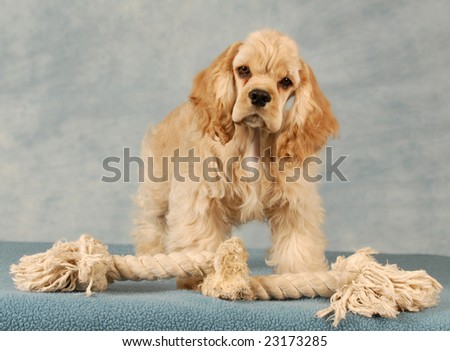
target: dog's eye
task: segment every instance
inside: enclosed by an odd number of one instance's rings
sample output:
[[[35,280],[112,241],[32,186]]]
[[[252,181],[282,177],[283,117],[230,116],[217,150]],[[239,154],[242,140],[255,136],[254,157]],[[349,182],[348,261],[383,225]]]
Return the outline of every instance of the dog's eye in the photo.
[[[248,66],[241,66],[239,67],[238,67],[237,71],[240,78],[246,78],[250,77],[251,73],[251,72]]]
[[[283,78],[280,82],[279,80],[279,84],[282,88],[286,89],[293,85],[292,81],[287,77]]]

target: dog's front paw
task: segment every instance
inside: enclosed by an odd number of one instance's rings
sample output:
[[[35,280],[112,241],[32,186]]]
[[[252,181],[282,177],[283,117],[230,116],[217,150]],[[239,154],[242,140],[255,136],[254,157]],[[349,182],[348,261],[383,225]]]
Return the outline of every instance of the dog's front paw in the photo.
[[[177,289],[186,290],[191,290],[198,291],[200,290],[199,285],[203,283],[204,278],[200,276],[192,276],[194,277],[181,278],[177,278],[176,281],[176,285]]]

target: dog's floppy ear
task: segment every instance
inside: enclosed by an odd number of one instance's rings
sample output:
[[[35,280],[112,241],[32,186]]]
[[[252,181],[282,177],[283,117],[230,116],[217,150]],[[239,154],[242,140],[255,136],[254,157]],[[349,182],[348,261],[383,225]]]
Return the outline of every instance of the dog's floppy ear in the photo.
[[[238,42],[232,45],[217,58],[212,63],[209,67],[199,73],[194,80],[190,100],[197,108],[200,120],[200,124],[204,132],[209,134],[214,138],[218,138],[222,144],[226,144],[233,136],[235,127],[231,117],[232,111],[236,99],[235,82],[232,63],[237,53],[241,43]]]
[[[294,92],[294,101],[287,115],[283,126],[278,136],[276,144],[277,156],[281,158],[287,157],[296,164],[302,163],[307,157],[319,152],[326,143],[329,137],[337,135],[339,128],[338,122],[332,112],[330,104],[320,89],[313,72],[307,64],[301,61],[300,78],[301,80],[299,88]]]

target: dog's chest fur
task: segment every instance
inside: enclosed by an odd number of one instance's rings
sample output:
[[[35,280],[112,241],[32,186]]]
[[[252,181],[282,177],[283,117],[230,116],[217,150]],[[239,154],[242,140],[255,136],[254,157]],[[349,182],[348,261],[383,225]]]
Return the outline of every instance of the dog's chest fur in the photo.
[[[227,207],[234,220],[239,223],[244,223],[253,220],[265,220],[265,214],[267,191],[271,187],[263,184],[266,180],[267,166],[261,160],[262,151],[261,134],[259,130],[251,130],[248,136],[239,146],[239,162],[234,163],[231,176],[233,182],[228,182],[225,194]]]

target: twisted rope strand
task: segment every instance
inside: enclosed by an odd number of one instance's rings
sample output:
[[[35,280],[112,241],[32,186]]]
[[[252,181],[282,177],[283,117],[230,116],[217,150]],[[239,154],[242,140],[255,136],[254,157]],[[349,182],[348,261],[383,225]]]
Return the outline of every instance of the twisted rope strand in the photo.
[[[112,255],[114,266],[108,273],[108,277],[114,280],[130,280],[134,281],[147,280],[168,279],[176,277],[204,276],[213,270],[212,263],[213,253],[207,252],[201,252],[188,254],[178,253],[173,253],[168,255],[162,254],[143,256],[138,257],[129,255],[123,256]]]
[[[11,267],[16,285],[21,290],[49,292],[54,291],[68,291],[81,290],[86,291],[88,295],[93,291],[105,291],[109,282],[128,280],[133,281],[167,279],[176,277],[183,278],[193,276],[204,277],[215,272],[213,264],[216,253],[210,252],[201,252],[179,253],[149,255],[136,257],[131,255],[122,256],[118,255],[110,255],[106,246],[88,235],[83,235],[77,242],[57,243],[45,253],[22,257],[19,264]],[[254,298],[262,300],[279,299],[298,299],[304,296],[310,297],[319,296],[330,297],[336,290],[337,283],[334,272],[326,272],[290,274],[248,277],[249,281],[249,286]],[[245,249],[242,242],[232,239],[229,244],[224,244],[224,255],[229,255],[235,261],[237,252]],[[246,256],[243,255],[241,264],[246,267]],[[236,245],[230,248],[226,245]]]
[[[259,300],[267,300],[274,299],[278,300],[293,299],[298,299],[304,297],[314,297],[318,296],[325,297],[329,297],[333,295],[337,289],[337,281],[334,272],[318,272],[312,273],[306,272],[294,274],[290,273],[289,274],[262,276],[256,276],[250,277],[250,286],[255,298]]]
[[[159,254],[152,256],[142,256],[138,257],[129,255],[123,256],[113,256],[114,267],[108,273],[108,277],[113,280],[129,280],[133,281],[166,279],[175,278],[181,278],[193,276],[205,276],[214,271],[211,261],[214,255],[209,252],[187,254],[173,253],[168,255],[164,254]],[[259,300],[267,300],[274,299],[278,300],[293,299],[298,299],[304,297],[314,297],[318,296],[329,297],[336,291],[336,278],[334,272],[302,272],[304,273],[261,276],[250,276],[250,286],[255,298]]]

